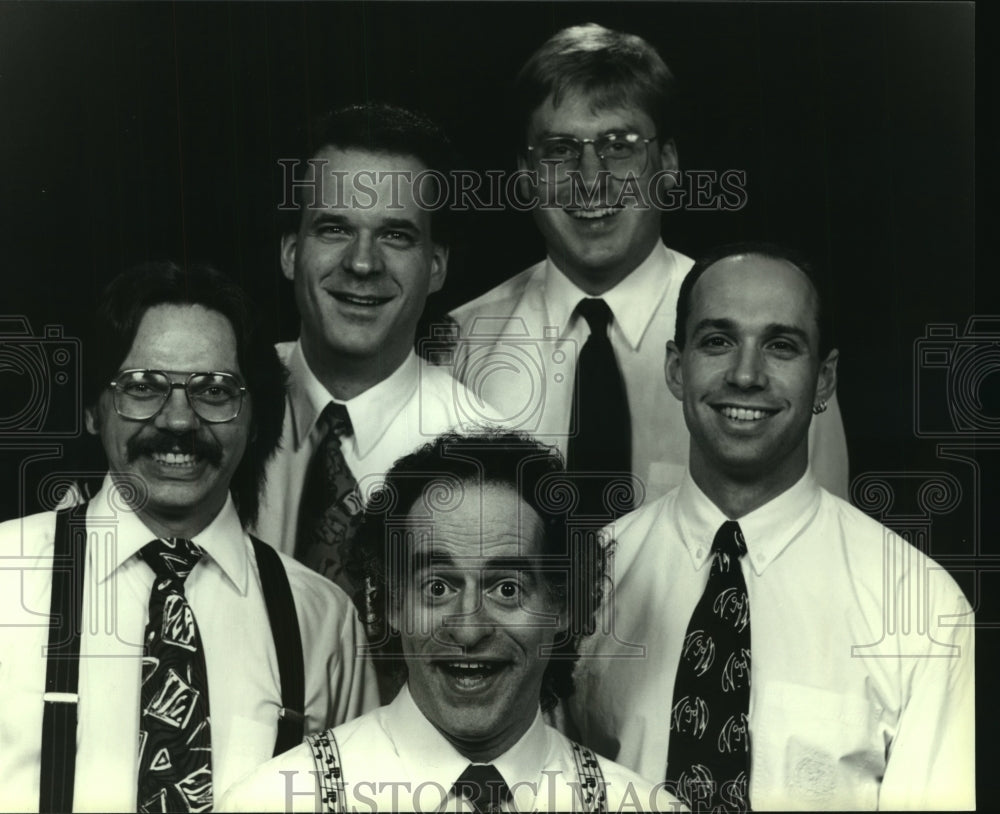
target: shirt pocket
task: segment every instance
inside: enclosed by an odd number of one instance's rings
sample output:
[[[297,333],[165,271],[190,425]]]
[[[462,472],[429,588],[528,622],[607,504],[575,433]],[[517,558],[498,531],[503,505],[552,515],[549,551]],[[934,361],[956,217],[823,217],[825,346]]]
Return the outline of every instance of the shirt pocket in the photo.
[[[751,794],[756,808],[813,809],[873,809],[877,806],[879,785],[885,768],[885,739],[881,723],[883,710],[879,704],[862,694],[855,694],[781,681],[769,681],[755,691],[755,707],[751,713],[751,737],[753,761]]]

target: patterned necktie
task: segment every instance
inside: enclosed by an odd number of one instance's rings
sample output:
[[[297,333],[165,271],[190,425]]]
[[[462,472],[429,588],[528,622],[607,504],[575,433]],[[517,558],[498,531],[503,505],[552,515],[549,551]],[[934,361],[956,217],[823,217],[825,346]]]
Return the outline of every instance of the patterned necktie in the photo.
[[[346,406],[331,402],[324,410],[317,421],[326,428],[325,436],[318,446],[308,470],[300,506],[296,553],[296,558],[345,589],[352,596],[354,588],[344,569],[344,544],[353,534],[359,524],[362,507],[356,481],[347,464],[341,449],[341,439],[354,434]]]
[[[156,539],[141,549],[140,555],[153,569],[155,576],[149,604],[149,619],[144,638],[145,648],[142,671],[137,807],[139,812],[188,811],[210,811],[213,803],[211,739],[207,675],[203,647],[194,615],[184,593],[184,582],[204,552],[196,543],[185,539]]]
[[[478,814],[494,814],[502,810],[502,805],[511,799],[510,790],[499,771],[491,764],[470,764],[453,785],[455,793],[466,800]]]
[[[667,778],[668,789],[688,804],[692,811],[749,811],[750,748],[748,722],[751,658],[750,613],[746,583],[738,560],[748,551],[738,523],[729,520],[720,527],[712,546],[714,556],[708,582],[688,625],[676,678],[671,714]]]
[[[586,514],[597,514],[613,519],[632,509],[631,488],[623,490],[628,497],[623,500],[617,490],[608,488],[612,481],[625,477],[631,482],[631,422],[625,385],[608,334],[612,313],[603,299],[587,298],[580,301],[576,310],[588,323],[591,333],[580,351],[577,364],[567,457],[567,470],[586,474],[576,479],[580,492],[580,512]]]

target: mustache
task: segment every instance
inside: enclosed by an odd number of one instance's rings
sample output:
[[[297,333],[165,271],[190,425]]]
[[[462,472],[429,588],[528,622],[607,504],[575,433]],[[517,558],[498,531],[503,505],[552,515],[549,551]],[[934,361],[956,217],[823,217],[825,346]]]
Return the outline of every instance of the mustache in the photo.
[[[178,435],[156,430],[153,434],[133,436],[126,443],[127,462],[131,463],[143,455],[174,453],[192,454],[207,461],[211,465],[218,467],[222,461],[222,449],[220,445],[193,432]]]

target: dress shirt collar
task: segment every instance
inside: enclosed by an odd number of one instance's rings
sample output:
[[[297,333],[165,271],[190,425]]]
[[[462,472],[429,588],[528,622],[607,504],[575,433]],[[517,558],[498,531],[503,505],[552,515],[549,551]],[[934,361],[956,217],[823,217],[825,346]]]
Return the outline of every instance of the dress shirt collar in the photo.
[[[419,360],[412,350],[405,361],[388,377],[347,402],[334,398],[314,374],[304,357],[300,341],[296,341],[287,363],[290,376],[289,391],[294,420],[294,442],[297,450],[306,442],[320,414],[331,401],[344,404],[347,408],[353,430],[351,441],[358,457],[365,457],[379,441],[410,398],[418,385],[419,373]]]
[[[737,519],[745,538],[751,566],[758,577],[804,529],[820,508],[821,489],[808,469],[805,474],[790,488],[761,507]],[[676,496],[676,523],[682,540],[687,549],[695,568],[699,570],[710,557],[712,541],[720,526],[728,519],[695,483],[688,470],[685,474]]]
[[[662,242],[658,241],[650,255],[615,287],[601,295],[609,307],[623,336],[633,350],[637,349],[668,287],[674,259]],[[561,336],[566,336],[574,310],[580,299],[590,296],[577,286],[558,268],[550,257],[546,261],[543,276],[543,297],[549,324],[559,327]]]
[[[408,776],[436,783],[448,793],[471,761],[459,753],[454,747],[420,711],[405,685],[386,710],[385,727],[395,745]],[[490,763],[497,768],[509,787],[515,790],[518,783],[536,782],[543,768],[548,749],[548,741],[545,723],[539,710],[530,728],[517,743]]]
[[[95,561],[99,583],[103,583],[120,567],[139,552],[142,547],[157,537],[129,507],[108,473],[100,490],[89,503],[87,514],[88,533],[104,529],[114,532],[115,545],[107,549],[98,546],[97,551],[109,551],[107,556],[100,552]],[[249,565],[243,530],[231,496],[227,495],[226,504],[209,525],[193,539],[222,570],[242,596],[247,590]]]

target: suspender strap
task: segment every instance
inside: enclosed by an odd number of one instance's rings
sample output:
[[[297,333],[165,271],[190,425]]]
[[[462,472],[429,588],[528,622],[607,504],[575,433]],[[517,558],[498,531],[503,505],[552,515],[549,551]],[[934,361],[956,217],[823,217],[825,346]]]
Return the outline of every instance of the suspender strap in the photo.
[[[596,755],[589,749],[570,740],[576,765],[581,797],[580,801],[583,805],[582,812],[600,812],[604,814],[608,811],[607,797],[604,777]]]
[[[79,668],[86,544],[86,504],[57,512],[53,551],[49,633],[42,733],[39,809],[43,813],[72,811],[74,791]],[[74,522],[70,524],[70,511]]]
[[[312,752],[315,769],[315,776],[322,804],[318,811],[340,814],[347,811],[345,786],[338,745],[331,729],[309,736],[306,740]]]
[[[292,593],[285,569],[278,555],[272,547],[251,535],[261,581],[262,589],[277,654],[282,701],[282,707],[279,713],[278,729],[274,752],[276,756],[302,743],[304,731],[305,694],[304,660],[300,631]]]

